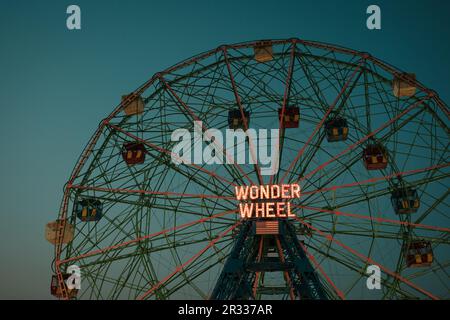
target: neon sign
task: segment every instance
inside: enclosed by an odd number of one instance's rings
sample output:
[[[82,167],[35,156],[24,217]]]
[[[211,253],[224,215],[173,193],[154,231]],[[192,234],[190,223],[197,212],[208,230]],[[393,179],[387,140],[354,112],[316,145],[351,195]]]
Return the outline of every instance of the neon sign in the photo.
[[[242,201],[239,204],[239,212],[242,219],[259,218],[283,218],[296,217],[291,211],[290,199],[300,198],[300,186],[297,184],[283,184],[281,185],[235,186],[235,194],[238,201]]]

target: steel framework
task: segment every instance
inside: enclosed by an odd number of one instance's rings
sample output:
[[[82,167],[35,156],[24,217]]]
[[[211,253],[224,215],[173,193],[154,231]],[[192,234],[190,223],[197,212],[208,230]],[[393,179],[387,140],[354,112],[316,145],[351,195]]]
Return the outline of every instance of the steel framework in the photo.
[[[321,282],[302,245],[299,241],[293,225],[286,221],[280,220],[280,235],[255,235],[255,221],[246,221],[243,226],[212,293],[211,300],[244,300],[261,298],[262,295],[279,295],[296,299],[307,299],[324,300],[335,295],[328,294]],[[283,272],[286,282],[286,286],[280,287],[265,287],[262,280],[259,284],[259,274],[268,272]],[[268,242],[277,243],[277,257],[262,257],[264,246]]]
[[[448,298],[449,240],[448,214],[449,154],[449,109],[436,93],[398,69],[366,53],[333,45],[298,39],[265,41],[271,48],[272,58],[263,62],[255,60],[255,47],[261,44],[257,41],[222,46],[186,60],[155,75],[121,102],[101,123],[81,154],[65,187],[58,218],[74,226],[74,239],[69,243],[63,242],[65,225],[61,224],[57,236],[52,267],[62,291],[61,298],[71,298],[64,286],[64,275],[69,265],[76,264],[82,269],[82,289],[76,296],[81,299],[168,299],[187,298],[200,299],[236,297],[253,299],[274,292],[281,298],[364,298],[373,299]],[[245,128],[280,128],[280,171],[271,177],[262,176],[259,165],[238,165],[175,164],[171,161],[172,149],[171,132],[180,128],[192,130],[194,121],[202,121],[203,129],[228,127],[227,117],[229,110],[239,110]],[[297,218],[281,224],[283,233],[269,241],[277,243],[278,265],[257,261],[259,248],[268,237],[255,236],[250,231],[251,223],[239,221],[233,189],[235,185],[287,183],[299,183],[302,188],[302,197],[292,203]],[[409,244],[418,239],[431,243],[434,256],[433,264],[425,268],[409,268],[404,260]],[[391,194],[400,188],[414,188],[420,198],[420,208],[413,214],[397,215],[391,205]],[[367,171],[361,158],[364,148],[371,143],[383,144],[389,160],[385,169]],[[76,203],[85,198],[95,198],[103,205],[102,220],[85,222],[77,218]],[[349,128],[346,141],[327,142],[324,124],[332,117],[345,118]],[[383,271],[382,291],[366,291],[366,266],[377,263]],[[145,161],[129,166],[123,159],[123,146],[131,142],[145,146]],[[300,118],[298,128],[284,128],[281,120],[287,106],[298,106]],[[393,79],[399,79],[416,90],[413,95],[402,98],[392,92]],[[143,112],[133,115],[123,113],[124,109],[139,98],[143,99]],[[255,150],[251,143],[245,148],[254,154]],[[272,277],[269,270],[282,270]]]

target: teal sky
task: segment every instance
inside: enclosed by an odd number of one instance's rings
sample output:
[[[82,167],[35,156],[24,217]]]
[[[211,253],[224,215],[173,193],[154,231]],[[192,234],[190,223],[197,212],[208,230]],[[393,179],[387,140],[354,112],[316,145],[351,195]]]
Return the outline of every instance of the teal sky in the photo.
[[[137,1],[42,1],[0,0],[0,145],[2,150],[0,160],[0,216],[0,298],[49,298],[50,265],[54,248],[44,240],[44,224],[56,218],[62,196],[62,189],[81,151],[101,120],[109,114],[118,103],[122,94],[132,91],[154,74],[184,59],[223,44],[259,39],[284,38],[294,37],[332,43],[367,52],[404,70],[415,72],[419,81],[438,92],[447,105],[450,100],[450,2],[445,0],[421,1],[368,1],[360,0],[332,1],[272,0],[246,1],[242,0],[214,1]],[[66,7],[71,4],[80,5],[82,12],[82,31],[69,31],[66,27]],[[366,27],[366,7],[371,4],[380,5],[382,12],[382,31],[369,31]]]

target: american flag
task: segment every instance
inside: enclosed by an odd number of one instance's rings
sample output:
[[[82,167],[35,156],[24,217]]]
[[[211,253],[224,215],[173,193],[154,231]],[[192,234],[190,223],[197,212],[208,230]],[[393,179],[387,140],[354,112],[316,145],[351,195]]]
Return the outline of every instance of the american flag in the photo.
[[[273,220],[271,221],[257,221],[256,224],[256,234],[259,235],[275,235],[279,234],[279,225],[278,220]]]

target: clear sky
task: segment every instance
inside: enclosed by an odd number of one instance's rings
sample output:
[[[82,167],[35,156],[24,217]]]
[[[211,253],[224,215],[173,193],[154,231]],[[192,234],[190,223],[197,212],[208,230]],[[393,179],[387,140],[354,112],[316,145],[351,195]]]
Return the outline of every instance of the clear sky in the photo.
[[[135,89],[155,73],[191,56],[224,44],[250,40],[293,37],[332,43],[367,52],[404,70],[415,72],[419,81],[438,92],[447,105],[450,100],[450,1],[442,0],[336,1],[268,0],[250,1],[239,0],[217,1],[132,0],[124,1],[42,1],[0,0],[0,145],[2,150],[0,160],[0,282],[0,298],[49,298],[50,267],[53,247],[44,240],[44,224],[56,218],[62,196],[62,189],[81,151],[101,120],[108,115],[118,103],[121,95]],[[382,31],[369,31],[366,27],[366,7],[371,4],[380,5],[382,12]],[[71,4],[80,5],[82,13],[82,31],[69,31],[66,27],[66,7]]]

